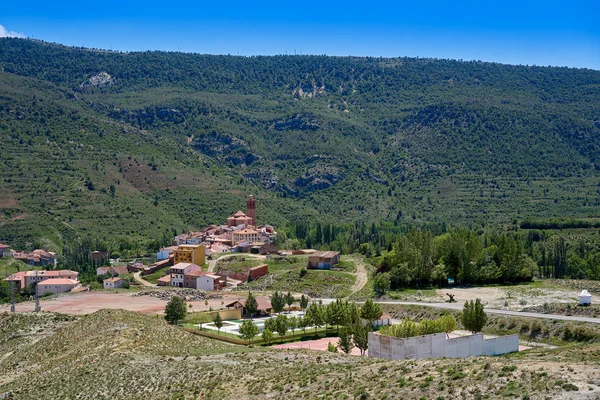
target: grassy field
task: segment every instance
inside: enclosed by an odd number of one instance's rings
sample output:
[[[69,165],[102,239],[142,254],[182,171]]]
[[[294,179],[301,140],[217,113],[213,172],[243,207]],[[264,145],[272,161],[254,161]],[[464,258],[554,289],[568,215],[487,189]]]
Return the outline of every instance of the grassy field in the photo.
[[[166,271],[171,267],[166,267],[158,270],[150,274],[146,275],[142,275],[141,277],[151,283],[156,284],[157,284],[158,279],[162,277],[166,274]]]
[[[101,311],[87,316],[71,317],[52,313],[8,315],[0,315],[0,385],[0,393],[16,399],[57,399],[80,398],[84,392],[86,398],[139,399],[232,399],[236,398],[311,399],[406,399],[593,398],[600,393],[596,376],[600,371],[600,345],[581,343],[552,350],[539,348],[507,356],[464,359],[414,360],[392,361],[306,350],[277,350],[270,348],[237,346],[187,333],[176,327],[167,325],[162,318],[121,311]]]
[[[267,263],[269,267],[269,274],[255,281],[250,282],[242,288],[262,291],[277,290],[288,292],[304,293],[312,297],[344,297],[349,295],[356,278],[352,273],[346,271],[355,271],[355,267],[350,261],[345,261],[342,265],[345,271],[306,270],[308,256],[288,256],[290,257],[275,258],[267,260],[241,261],[231,263],[227,268],[235,269]]]

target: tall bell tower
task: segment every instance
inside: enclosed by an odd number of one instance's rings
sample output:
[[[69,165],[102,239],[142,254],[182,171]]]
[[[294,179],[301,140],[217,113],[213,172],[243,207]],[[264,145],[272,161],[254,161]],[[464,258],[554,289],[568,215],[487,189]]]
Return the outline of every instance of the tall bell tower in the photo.
[[[252,218],[252,225],[256,225],[257,224],[256,215],[256,202],[253,195],[249,195],[246,204],[246,215],[251,218]]]

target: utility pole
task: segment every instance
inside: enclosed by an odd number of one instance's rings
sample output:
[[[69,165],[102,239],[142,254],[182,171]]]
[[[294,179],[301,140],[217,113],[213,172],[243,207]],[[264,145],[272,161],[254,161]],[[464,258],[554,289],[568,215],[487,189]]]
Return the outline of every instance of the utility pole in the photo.
[[[35,297],[36,303],[34,312],[40,312],[41,310],[41,308],[39,300],[39,296],[38,285],[39,285],[38,278],[38,272],[36,269],[35,277],[36,275],[36,280],[34,288],[35,288]]]
[[[11,313],[14,314],[16,310],[15,309],[15,293],[14,286],[15,288],[15,283],[12,279],[10,282],[11,298]]]

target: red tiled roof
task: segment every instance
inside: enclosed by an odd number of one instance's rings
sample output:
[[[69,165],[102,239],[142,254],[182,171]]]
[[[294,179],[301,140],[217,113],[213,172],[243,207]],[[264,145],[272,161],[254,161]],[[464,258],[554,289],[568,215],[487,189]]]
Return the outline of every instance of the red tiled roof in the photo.
[[[55,278],[51,279],[45,280],[39,283],[38,285],[78,285],[79,283],[80,282],[71,279],[61,278]]]
[[[115,283],[120,281],[124,279],[117,277],[112,277],[114,278],[105,279],[104,282],[113,282]]]

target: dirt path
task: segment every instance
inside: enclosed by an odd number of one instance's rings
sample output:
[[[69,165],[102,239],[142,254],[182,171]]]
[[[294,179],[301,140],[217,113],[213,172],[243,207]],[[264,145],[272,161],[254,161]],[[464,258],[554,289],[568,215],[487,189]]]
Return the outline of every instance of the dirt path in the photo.
[[[133,276],[135,280],[141,284],[141,285],[149,287],[157,287],[157,285],[155,285],[149,282],[142,278],[141,277],[141,272],[135,272]]]
[[[354,263],[356,267],[356,280],[351,290],[351,294],[347,297],[350,297],[358,292],[367,284],[368,280],[368,272],[366,267],[361,257],[353,257],[348,259]]]

